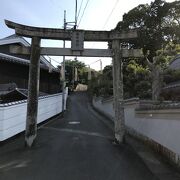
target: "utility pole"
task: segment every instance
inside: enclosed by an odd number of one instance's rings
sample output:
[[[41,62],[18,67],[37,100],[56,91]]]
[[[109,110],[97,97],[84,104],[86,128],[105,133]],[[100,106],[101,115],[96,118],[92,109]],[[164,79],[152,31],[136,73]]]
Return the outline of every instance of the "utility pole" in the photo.
[[[78,69],[79,68],[75,67],[75,82],[79,81],[78,80]]]
[[[74,63],[73,61],[72,68],[72,77],[73,89],[74,91],[75,85],[75,68]],[[78,58],[74,58],[74,61],[78,60],[76,59]]]
[[[52,69],[51,58],[49,56],[49,73],[52,73]]]
[[[77,0],[75,0],[75,21],[71,22],[66,22],[66,11],[64,11],[64,29],[65,31],[68,27],[69,26],[74,27],[75,31],[77,27]],[[63,62],[64,76],[64,80],[63,87],[65,87],[65,56],[63,56]],[[73,82],[73,90],[75,85],[74,83],[75,79],[75,74],[74,76],[75,72],[74,67],[74,62],[73,64],[73,69],[72,73],[73,77],[72,76]],[[64,96],[65,92],[63,92],[62,104],[63,108],[62,110],[64,111],[64,103],[65,99]],[[65,48],[65,40],[62,42],[64,42],[63,44],[63,48]],[[76,56],[75,61],[77,58]],[[63,80],[62,81],[63,83]],[[64,91],[64,88],[63,89]]]
[[[99,62],[100,60],[100,72],[102,75],[102,60],[100,58]]]
[[[88,65],[88,79],[90,82],[91,78],[91,72],[90,65]]]
[[[78,28],[77,27],[77,0],[76,0],[75,5],[75,24],[74,29]]]
[[[63,72],[62,79],[62,89],[63,87],[62,96],[62,113],[64,113],[65,107],[64,108],[65,102],[65,85],[66,87],[65,80],[65,56],[63,56],[63,62],[62,67],[63,65],[63,69],[62,74]],[[64,30],[66,30],[66,11],[64,11]],[[63,48],[65,48],[65,40],[63,40]]]

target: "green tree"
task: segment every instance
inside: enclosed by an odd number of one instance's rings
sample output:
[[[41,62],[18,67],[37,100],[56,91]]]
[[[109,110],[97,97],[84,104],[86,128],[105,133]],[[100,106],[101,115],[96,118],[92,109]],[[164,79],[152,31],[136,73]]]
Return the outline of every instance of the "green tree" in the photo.
[[[90,93],[97,96],[108,97],[113,95],[113,84],[112,69],[112,65],[110,65],[106,66],[103,70],[102,75],[100,72],[97,77],[93,77],[89,83],[89,84],[88,88]]]
[[[171,3],[168,3],[162,0],[155,0],[155,1],[150,4],[151,5],[146,4],[142,4],[134,8],[127,13],[126,12],[123,16],[123,21],[120,21],[117,25],[115,29],[119,31],[133,29],[138,29],[139,37],[137,40],[134,40],[130,42],[129,46],[132,48],[136,47],[141,48],[143,48],[143,52],[146,53],[149,51],[149,55],[150,61],[156,55],[156,51],[164,48],[170,41],[174,42],[179,43],[180,31],[179,17],[180,1],[176,1]]]
[[[159,77],[161,76],[161,69],[167,66],[168,62],[167,61],[171,59],[164,56],[168,56],[167,52],[171,54],[171,52],[164,51],[168,45],[173,44],[179,44],[180,30],[179,18],[180,1],[176,1],[171,3],[168,3],[162,0],[156,0],[149,5],[145,4],[139,5],[131,10],[123,16],[123,20],[117,24],[116,30],[123,31],[121,30],[138,29],[139,34],[139,38],[130,42],[125,44],[127,46],[131,48],[142,48],[143,52],[146,57],[146,64],[151,71],[152,83],[152,96],[154,100],[158,100],[159,96],[161,82]]]
[[[145,99],[149,98],[150,96],[150,92],[149,90],[151,85],[150,84],[150,74],[148,69],[143,67],[143,66],[138,64],[138,59],[130,59],[132,60],[127,59],[130,61],[124,61],[123,71],[124,91],[124,97],[126,98],[139,97]],[[97,96],[108,97],[113,95],[113,84],[112,69],[112,65],[108,65],[110,66],[106,66],[103,70],[103,73],[101,74],[96,78],[94,78],[90,81],[89,86],[89,91],[93,94]]]
[[[168,3],[162,0],[156,0],[150,4],[142,4],[134,8],[127,13],[123,14],[123,20],[118,23],[115,30],[121,31],[133,29],[138,29],[138,38],[134,40],[129,40],[129,43],[121,41],[121,46],[124,48],[142,48],[144,53],[148,57],[149,63],[154,63],[154,65],[158,65],[162,69],[166,69],[169,62],[175,54],[179,52],[179,48],[180,26],[179,22],[180,10],[180,1],[176,1],[171,3]],[[123,60],[123,68],[124,92],[125,98],[135,97],[136,96],[142,98],[149,98],[152,92],[151,88],[151,84],[154,80],[151,71],[153,70],[148,65],[148,61],[144,58],[127,58]],[[93,79],[92,84],[94,89],[94,93],[104,95],[112,95],[112,65],[111,67],[107,67],[103,70],[103,74],[96,79]],[[109,42],[109,48],[111,48],[111,42]],[[153,62],[154,59],[157,62]]]
[[[127,98],[138,97],[143,99],[147,99],[151,97],[150,96],[151,91],[148,90],[151,88],[150,79],[150,73],[148,69],[148,68],[141,66],[143,65],[138,64],[138,61],[135,59],[131,59],[131,60],[125,63],[124,62],[123,71],[124,90],[124,97]]]
[[[69,87],[73,85],[77,86],[77,83],[87,83],[87,69],[86,65],[82,62],[75,59],[76,60],[66,60],[65,63],[65,74],[67,87],[68,85]],[[75,72],[77,68],[77,74],[78,78],[79,79],[75,80],[76,73]],[[61,68],[60,66],[59,68]]]

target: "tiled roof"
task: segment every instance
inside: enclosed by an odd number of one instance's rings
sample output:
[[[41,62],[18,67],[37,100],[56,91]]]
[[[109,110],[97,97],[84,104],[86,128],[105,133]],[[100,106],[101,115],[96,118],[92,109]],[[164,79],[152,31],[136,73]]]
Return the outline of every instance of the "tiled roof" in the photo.
[[[16,88],[16,90],[27,97],[28,95],[28,89]],[[39,94],[39,96],[47,96],[48,94],[40,91]]]
[[[15,34],[13,34],[11,35],[6,37],[1,39],[1,40],[10,39],[18,38],[21,37]]]
[[[1,46],[6,45],[8,45],[16,43],[21,44],[21,45],[26,47],[30,46],[30,44],[27,40],[26,42],[26,39],[21,36],[19,36],[15,34],[11,35],[7,37],[0,39],[0,44]],[[44,56],[40,56],[40,59],[42,63],[48,67],[50,65],[53,67],[51,68],[57,69],[51,64],[50,63]]]
[[[1,104],[0,102],[0,108],[11,106],[24,103],[27,103],[27,99],[18,101],[7,103]],[[58,93],[56,94],[49,95],[39,96],[38,100],[39,98],[39,100],[51,97],[53,97],[61,95],[63,93]]]
[[[0,96],[8,93],[10,91],[0,91]]]
[[[29,60],[20,58],[18,57],[13,56],[2,53],[0,53],[0,60],[2,60],[10,62],[14,62],[15,63],[29,65],[30,64]]]
[[[175,60],[180,59],[180,54],[177,54],[170,63],[170,64],[175,61]]]
[[[22,37],[15,34],[8,36],[4,38],[0,39],[0,45],[6,45],[10,44],[19,43],[22,45],[28,47],[26,46],[30,46],[30,43],[27,41]]]
[[[14,90],[10,90],[2,93],[1,92],[0,90],[0,103],[3,104],[1,103],[15,102],[15,101],[27,99],[28,95],[28,89],[15,88]],[[48,94],[43,92],[39,92],[39,97],[43,96],[47,96]]]
[[[176,61],[180,60],[180,54],[177,54],[172,60],[169,64],[170,66]]]
[[[0,91],[6,91],[13,90],[17,88],[17,85],[14,83],[8,83],[4,84],[0,84]]]
[[[29,65],[30,63],[30,61],[26,59],[21,58],[9,55],[2,53],[0,53],[0,61],[4,61],[20,64],[25,65]],[[49,67],[45,66],[47,65],[41,64],[40,63],[40,67],[43,69],[49,70]],[[58,70],[54,68],[53,69],[54,72],[58,72]]]
[[[168,89],[179,87],[180,87],[180,81],[175,81],[177,82],[170,83],[166,85],[166,86],[162,88],[163,90]]]

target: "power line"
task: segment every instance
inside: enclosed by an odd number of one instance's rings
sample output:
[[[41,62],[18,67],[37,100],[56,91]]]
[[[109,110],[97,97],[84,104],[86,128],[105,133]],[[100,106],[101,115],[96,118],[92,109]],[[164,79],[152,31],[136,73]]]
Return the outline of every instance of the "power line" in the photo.
[[[57,64],[61,64],[61,63],[54,59],[49,56],[47,56],[49,59],[49,63],[50,61],[51,60],[57,63]]]
[[[120,0],[116,0],[116,1],[109,15],[106,20],[104,25],[103,25],[102,29],[104,29],[109,20],[113,13],[113,12],[115,9],[119,1]],[[95,43],[93,43],[92,46],[93,47]]]
[[[97,60],[89,64],[90,65],[91,65],[99,61],[101,61],[99,60],[101,59]]]
[[[100,59],[98,60],[97,60],[89,64],[89,66],[93,64],[98,62],[99,60],[100,64],[100,70],[102,73],[102,60]]]
[[[58,64],[60,64],[61,66],[62,62],[60,62],[54,59],[49,56],[48,55],[49,59],[50,59]],[[66,61],[68,60],[72,60],[70,59],[66,59]]]
[[[83,0],[81,0],[81,2],[80,7],[78,12],[77,19],[78,20],[81,10],[83,2]]]
[[[87,1],[82,14],[80,19],[78,25],[79,26],[84,15],[86,9],[89,2],[89,0],[87,0]]]
[[[116,1],[107,19],[106,20],[104,25],[103,28],[104,29],[109,20],[113,13],[113,12],[115,9],[119,1],[120,0],[116,0]]]

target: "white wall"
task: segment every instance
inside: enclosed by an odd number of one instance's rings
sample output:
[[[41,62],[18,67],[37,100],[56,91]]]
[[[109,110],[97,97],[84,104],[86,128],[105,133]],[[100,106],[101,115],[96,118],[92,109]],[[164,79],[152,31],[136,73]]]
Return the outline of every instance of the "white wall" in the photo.
[[[106,101],[102,101],[104,100],[101,98],[94,98],[93,101],[93,106],[99,110],[99,111],[103,113],[107,116],[113,120],[114,116],[113,101],[113,99],[110,99]]]
[[[27,102],[26,100],[24,101],[20,101],[12,103],[2,104],[0,104],[0,141],[2,141],[11,137],[25,130],[26,118],[27,106]],[[45,96],[39,98],[38,111],[38,117],[37,119],[38,123],[42,122],[48,119],[49,118],[54,116],[62,112],[62,94],[55,94],[53,95]],[[65,101],[65,110],[66,108],[66,102],[68,91],[66,88]]]
[[[174,105],[172,109],[170,105],[168,107],[161,109],[163,108],[147,110],[143,109],[137,110],[136,109],[140,108],[140,101],[137,99],[132,99],[130,100],[125,102],[125,122],[126,126],[141,135],[156,142],[171,151],[175,154],[176,162],[176,163],[180,163],[178,162],[178,158],[180,158],[180,108],[175,106]],[[102,99],[94,99],[93,102],[94,107],[95,107],[106,115],[113,117],[114,117],[114,111],[112,108],[113,101],[112,99],[107,101],[102,101]]]

